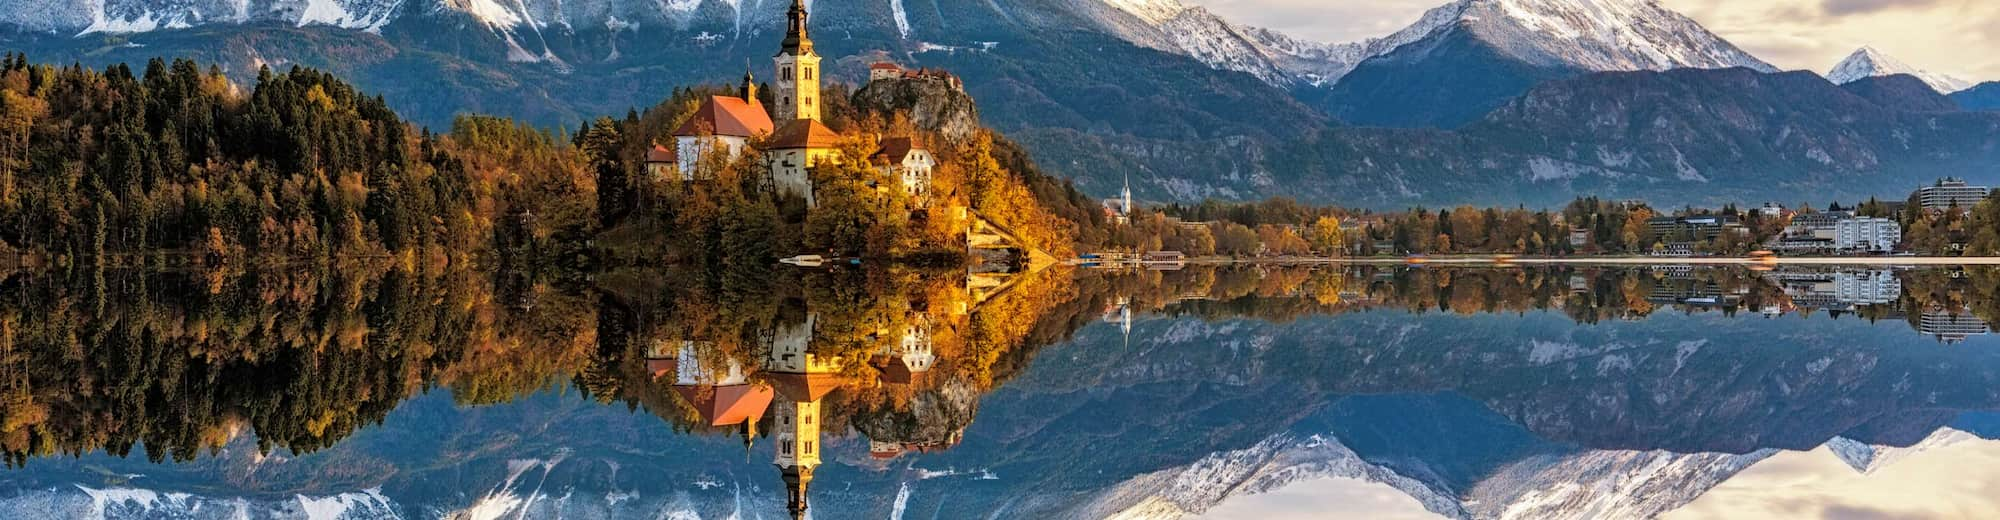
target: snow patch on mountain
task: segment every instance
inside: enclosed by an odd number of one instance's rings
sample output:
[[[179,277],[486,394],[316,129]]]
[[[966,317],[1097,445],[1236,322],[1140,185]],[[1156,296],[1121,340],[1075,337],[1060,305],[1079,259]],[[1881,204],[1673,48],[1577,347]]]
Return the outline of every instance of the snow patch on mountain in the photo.
[[[908,39],[912,31],[907,12],[904,7],[904,0],[891,0],[891,6],[894,20],[901,38]]]
[[[1974,86],[1972,82],[1944,74],[1937,74],[1918,68],[1871,47],[1861,47],[1838,64],[1825,76],[1831,81],[1837,84],[1847,84],[1864,78],[1902,74],[1914,76],[1942,94],[1949,94],[1968,89]]]
[[[307,0],[307,4],[295,22],[296,26],[323,25],[377,32],[394,18],[404,0],[397,0],[385,3],[375,3],[353,0]],[[246,1],[243,5],[243,18],[248,19],[248,5]]]

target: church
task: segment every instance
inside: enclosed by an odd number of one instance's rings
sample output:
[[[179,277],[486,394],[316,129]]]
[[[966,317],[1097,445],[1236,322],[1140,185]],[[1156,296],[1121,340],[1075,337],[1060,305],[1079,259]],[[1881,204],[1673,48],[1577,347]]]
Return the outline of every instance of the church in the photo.
[[[673,134],[675,145],[672,150],[657,146],[647,154],[647,169],[655,178],[671,178],[676,170],[680,180],[692,182],[712,178],[701,158],[720,152],[731,161],[742,156],[754,141],[763,140],[772,189],[779,195],[802,198],[809,208],[818,207],[811,171],[818,166],[839,163],[844,160],[838,148],[842,136],[821,121],[822,58],[815,52],[808,28],[809,13],[802,0],[794,0],[787,14],[787,32],[774,59],[774,76],[769,109],[760,101],[753,78],[746,74],[739,96],[710,96]],[[866,158],[892,181],[913,196],[927,193],[934,158],[910,138],[893,138],[884,141],[885,147]]]

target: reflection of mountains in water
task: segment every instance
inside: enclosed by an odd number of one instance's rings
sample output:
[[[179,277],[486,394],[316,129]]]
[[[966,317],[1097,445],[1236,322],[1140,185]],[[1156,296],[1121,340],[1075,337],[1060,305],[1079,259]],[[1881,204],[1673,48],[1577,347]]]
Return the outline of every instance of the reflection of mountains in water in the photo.
[[[1017,360],[1018,371],[990,393],[973,372],[898,397],[861,387],[835,392],[824,459],[811,490],[814,517],[1098,517],[1116,514],[1167,516],[1317,476],[1354,476],[1391,484],[1443,515],[1472,517],[1641,517],[1673,509],[1777,449],[1830,448],[1858,467],[1881,467],[1909,447],[2000,432],[1976,411],[1999,409],[1996,349],[1940,347],[1900,325],[1818,316],[1772,320],[1645,308],[1645,318],[1575,326],[1579,307],[1619,308],[1626,316],[1647,299],[1614,290],[1575,292],[1568,272],[1537,275],[1431,270],[1302,279],[1304,283],[1245,283],[1243,273],[1184,272],[1136,285],[1086,280],[1061,304],[1044,304],[1022,328],[1052,327],[1060,333],[1015,332],[1013,337],[1058,336],[1105,315],[1131,329],[1126,340],[1117,326],[1087,329],[1073,342]],[[576,396],[544,395],[463,410],[442,396],[415,397],[373,426],[318,453],[259,455],[252,436],[237,436],[216,456],[170,467],[103,457],[33,460],[0,508],[66,517],[98,510],[154,517],[245,509],[280,518],[338,507],[362,517],[389,511],[404,517],[652,517],[681,512],[705,518],[785,516],[784,483],[772,465],[773,424],[766,420],[748,449],[736,429],[635,415]],[[631,360],[666,393],[683,381],[680,363],[669,378],[637,354]],[[640,311],[610,329],[658,331]],[[1526,288],[1528,312],[1513,311],[1510,283]],[[1624,285],[1621,272],[1584,275],[1596,285]],[[1357,309],[1441,309],[1457,313],[1346,312]],[[695,383],[706,379],[729,371],[697,367]],[[1766,282],[1746,292],[1754,302],[1773,287]],[[867,395],[893,399],[893,407],[870,406]],[[646,332],[638,338],[682,338],[689,334]],[[1313,298],[1299,286],[1348,297]],[[858,370],[892,373],[871,362]],[[1948,287],[1916,280],[1909,287]]]

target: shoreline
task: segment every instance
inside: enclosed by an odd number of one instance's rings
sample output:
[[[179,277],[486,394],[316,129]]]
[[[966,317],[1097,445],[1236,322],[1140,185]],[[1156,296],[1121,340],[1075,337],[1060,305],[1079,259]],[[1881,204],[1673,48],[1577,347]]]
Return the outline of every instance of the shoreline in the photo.
[[[1779,257],[1767,259],[1757,259],[1738,257],[1515,257],[1495,255],[1461,255],[1457,256],[1431,256],[1418,259],[1396,257],[1334,258],[1330,257],[1264,258],[1241,259],[1221,257],[1193,258],[1182,262],[1146,261],[1103,263],[1106,267],[1119,266],[1226,265],[1439,265],[1462,266],[1563,265],[1686,265],[1755,266],[1800,265],[1837,266],[1967,266],[2000,265],[2000,257]],[[1069,265],[1080,266],[1089,262],[1069,261]]]

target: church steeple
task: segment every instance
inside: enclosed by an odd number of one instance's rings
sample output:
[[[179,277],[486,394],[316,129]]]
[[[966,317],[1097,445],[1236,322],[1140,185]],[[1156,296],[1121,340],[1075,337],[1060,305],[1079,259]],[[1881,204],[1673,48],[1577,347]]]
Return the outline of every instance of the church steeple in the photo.
[[[819,73],[821,58],[814,52],[807,28],[809,15],[803,0],[793,0],[788,13],[788,28],[781,50],[774,58],[776,81],[774,96],[775,108],[770,115],[781,124],[801,120],[820,120],[819,100],[821,79]]]
[[[753,74],[747,69],[742,79],[741,92],[743,99],[749,103],[758,103],[758,95],[757,88]]]
[[[797,55],[812,54],[812,43],[808,35],[808,20],[809,14],[803,0],[794,0],[788,11],[788,27],[781,54]]]
[[[812,478],[812,468],[805,468],[796,472],[786,472],[783,477],[787,488],[787,509],[794,519],[804,519],[808,506],[807,490]]]

